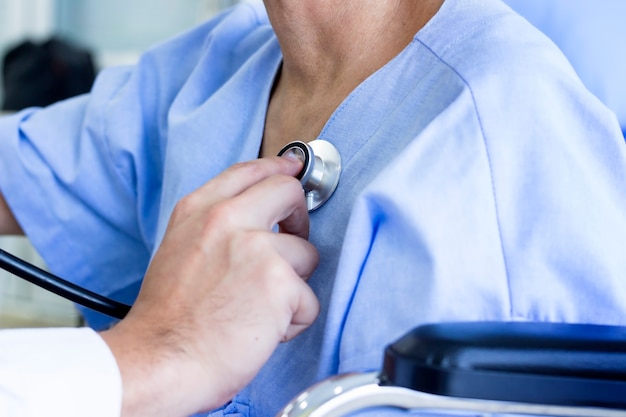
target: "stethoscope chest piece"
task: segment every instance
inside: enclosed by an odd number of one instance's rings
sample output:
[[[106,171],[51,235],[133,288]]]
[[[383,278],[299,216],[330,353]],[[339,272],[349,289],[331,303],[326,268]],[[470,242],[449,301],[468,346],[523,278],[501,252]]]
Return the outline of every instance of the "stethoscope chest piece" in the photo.
[[[322,140],[316,140],[306,143],[299,141],[295,141],[288,144],[278,153],[278,157],[289,153],[301,160],[304,165],[302,170],[297,177],[300,181],[305,192],[308,211],[310,212],[318,208],[326,202],[332,195],[337,187],[341,171],[341,158],[337,149],[330,142]]]

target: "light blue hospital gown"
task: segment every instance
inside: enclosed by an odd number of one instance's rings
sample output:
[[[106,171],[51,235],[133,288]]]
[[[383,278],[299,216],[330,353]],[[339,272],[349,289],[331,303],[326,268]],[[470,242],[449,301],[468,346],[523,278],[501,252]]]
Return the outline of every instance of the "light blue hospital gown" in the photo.
[[[339,186],[331,201],[311,215],[311,240],[321,253],[321,263],[310,283],[321,300],[322,314],[312,329],[279,349],[251,385],[214,416],[271,416],[302,389],[319,379],[338,372],[378,369],[384,346],[419,323],[455,320],[546,320],[626,324],[626,148],[614,116],[584,88],[568,64],[547,39],[497,0],[447,0],[439,12],[399,55],[356,88],[336,110],[318,137],[336,144],[345,165]],[[257,158],[262,137],[266,105],[282,54],[261,6],[243,5],[146,53],[136,67],[107,69],[99,76],[92,93],[42,110],[28,110],[0,121],[0,186],[22,225],[54,271],[102,293],[118,293],[139,280],[166,227],[167,220],[177,200],[237,161]]]

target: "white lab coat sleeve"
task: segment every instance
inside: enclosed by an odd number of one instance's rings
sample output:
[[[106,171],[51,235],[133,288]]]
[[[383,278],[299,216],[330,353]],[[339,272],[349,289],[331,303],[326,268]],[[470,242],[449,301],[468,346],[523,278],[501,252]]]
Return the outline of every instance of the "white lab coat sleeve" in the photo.
[[[120,415],[122,395],[121,376],[114,357],[108,347],[97,333],[87,328],[51,328],[49,329],[15,329],[0,331],[0,416],[23,417],[48,416],[81,417],[116,417]]]

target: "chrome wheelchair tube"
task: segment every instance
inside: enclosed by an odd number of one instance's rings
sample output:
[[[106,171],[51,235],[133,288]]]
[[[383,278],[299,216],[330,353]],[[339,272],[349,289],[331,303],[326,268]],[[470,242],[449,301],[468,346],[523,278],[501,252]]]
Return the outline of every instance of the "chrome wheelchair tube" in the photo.
[[[625,417],[625,411],[604,408],[543,405],[500,401],[480,400],[434,395],[400,387],[380,385],[379,372],[359,374],[348,374],[329,378],[315,385],[303,392],[278,413],[277,417],[340,417],[349,413],[375,407],[389,407],[407,410],[442,411],[457,411],[478,412],[484,415],[499,414],[537,415],[564,417]]]

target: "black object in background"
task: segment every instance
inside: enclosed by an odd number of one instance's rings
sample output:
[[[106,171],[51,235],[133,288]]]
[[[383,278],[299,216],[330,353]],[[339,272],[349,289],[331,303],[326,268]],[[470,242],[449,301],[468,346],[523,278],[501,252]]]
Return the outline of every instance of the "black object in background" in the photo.
[[[538,322],[449,322],[418,326],[385,349],[382,378],[386,385],[393,385],[442,396],[546,405],[578,407],[600,407],[626,410],[626,326]]]
[[[45,106],[67,98],[89,92],[95,79],[96,72],[91,52],[82,48],[55,37],[41,43],[37,43],[27,40],[10,49],[3,57],[2,68],[4,97],[1,110],[10,111],[15,111],[34,106]]]

